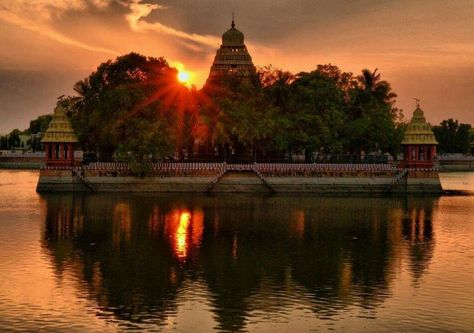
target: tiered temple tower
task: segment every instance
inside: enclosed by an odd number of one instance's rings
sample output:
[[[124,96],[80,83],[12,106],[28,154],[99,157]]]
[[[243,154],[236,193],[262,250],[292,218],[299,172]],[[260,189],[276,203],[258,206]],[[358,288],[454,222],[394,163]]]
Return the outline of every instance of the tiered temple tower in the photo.
[[[63,107],[58,105],[54,111],[53,117],[51,122],[43,137],[42,142],[44,146],[46,154],[46,166],[66,167],[74,165],[74,144],[78,142],[78,141],[70,122]]]
[[[419,103],[417,103],[417,107],[414,111],[413,116],[404,135],[402,142],[404,155],[402,165],[405,168],[432,168],[434,164],[434,159],[436,155],[436,147],[438,144],[430,125],[425,120],[424,113],[420,108]]]
[[[248,51],[244,42],[244,34],[235,28],[235,23],[233,18],[232,21],[231,28],[222,35],[222,43],[216,54],[213,64],[211,68],[209,78],[212,78],[228,72],[238,72],[245,76],[249,75],[256,72],[255,66],[253,64],[252,59]]]

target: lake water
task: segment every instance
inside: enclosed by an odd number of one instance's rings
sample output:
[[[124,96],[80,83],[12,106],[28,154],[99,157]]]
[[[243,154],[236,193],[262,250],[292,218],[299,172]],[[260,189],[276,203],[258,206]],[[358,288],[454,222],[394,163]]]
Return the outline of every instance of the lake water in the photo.
[[[0,170],[0,331],[95,332],[121,331],[208,332],[214,331],[287,332],[339,331],[346,332],[474,332],[474,196],[462,196],[390,198],[339,198],[227,196],[219,197],[88,194],[39,195],[35,191],[38,172]],[[444,188],[474,191],[474,173],[442,174]]]

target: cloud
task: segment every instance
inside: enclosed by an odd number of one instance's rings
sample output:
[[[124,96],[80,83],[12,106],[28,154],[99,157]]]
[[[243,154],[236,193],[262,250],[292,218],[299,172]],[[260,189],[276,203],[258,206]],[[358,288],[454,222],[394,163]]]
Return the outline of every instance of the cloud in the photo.
[[[132,30],[139,32],[153,31],[161,34],[168,35],[192,42],[211,47],[215,47],[221,40],[215,36],[209,35],[202,35],[194,33],[187,33],[162,24],[158,22],[150,23],[145,21],[144,19],[149,16],[152,11],[157,9],[162,10],[168,8],[158,4],[143,3],[141,0],[136,0],[129,4],[130,13],[125,16]],[[194,50],[197,46],[188,43],[184,45],[191,46]]]
[[[150,39],[150,35],[157,34],[164,36],[160,44],[174,44],[193,52],[201,59],[203,55],[213,53],[220,43],[220,37],[210,34],[202,34],[184,31],[162,23],[162,20],[156,19],[156,12],[167,10],[171,8],[158,3],[151,3],[140,0],[6,0],[0,4],[0,19],[23,29],[35,32],[62,44],[73,46],[84,50],[117,56],[127,49],[121,46],[126,44],[117,42],[117,38],[105,39],[101,36],[107,36],[119,29],[117,22],[125,23],[121,28],[127,29],[130,34],[141,34]],[[261,59],[275,59],[276,51],[259,43],[247,43]],[[174,55],[172,50],[168,49],[168,55],[177,58],[179,51],[174,47]],[[70,19],[75,20],[84,26],[71,27]],[[125,36],[121,35],[126,42],[134,39],[131,35]],[[95,21],[87,21],[87,17],[94,17]],[[114,25],[109,25],[112,19],[116,20]],[[88,33],[78,33],[80,28]],[[150,22],[151,15],[154,21]],[[98,33],[90,35],[93,31]],[[178,8],[172,8],[173,12]],[[95,16],[98,12],[101,16]]]
[[[7,1],[0,6],[0,19],[11,24],[18,26],[24,29],[36,32],[58,42],[91,51],[107,53],[118,55],[119,53],[113,50],[79,41],[55,30],[51,25],[53,19],[66,11],[77,10],[85,10],[89,4],[102,8],[107,4],[109,0],[92,0],[88,1],[72,0],[68,1],[36,0],[29,1],[21,0],[16,1]]]
[[[25,29],[39,33],[61,43],[96,52],[102,52],[117,55],[120,53],[115,50],[84,42],[63,33],[54,28],[54,23],[63,17],[66,13],[75,12],[85,12],[91,9],[105,10],[112,5],[118,5],[126,10],[125,19],[132,31],[137,32],[154,32],[168,36],[177,37],[182,45],[194,51],[201,51],[203,47],[214,47],[219,43],[220,39],[215,36],[184,32],[158,22],[149,23],[145,19],[153,10],[163,10],[168,8],[162,5],[146,3],[140,0],[69,0],[65,1],[53,0],[8,0],[0,5],[0,20],[7,22]]]

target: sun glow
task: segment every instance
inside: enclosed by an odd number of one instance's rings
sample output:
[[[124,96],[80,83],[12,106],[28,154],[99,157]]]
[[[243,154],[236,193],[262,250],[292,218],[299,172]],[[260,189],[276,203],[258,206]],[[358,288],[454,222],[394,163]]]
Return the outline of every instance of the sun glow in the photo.
[[[191,88],[197,82],[195,82],[198,77],[199,79],[199,75],[197,75],[197,73],[186,68],[184,64],[180,62],[176,61],[175,62],[171,62],[171,67],[174,67],[177,71],[177,81],[181,84],[189,88]]]
[[[190,83],[190,79],[191,77],[189,72],[184,71],[180,71],[179,73],[178,71],[178,81],[185,85],[189,85]]]

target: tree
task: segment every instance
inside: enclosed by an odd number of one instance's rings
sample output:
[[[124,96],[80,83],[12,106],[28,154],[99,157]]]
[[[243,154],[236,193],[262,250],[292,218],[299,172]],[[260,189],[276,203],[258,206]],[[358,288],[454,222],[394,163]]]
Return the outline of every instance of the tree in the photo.
[[[42,115],[31,121],[30,120],[30,125],[26,132],[30,134],[44,133],[47,129],[52,119],[52,115],[48,114],[49,115]]]
[[[208,136],[203,140],[207,141],[207,145],[217,147],[221,157],[228,157],[232,155],[236,155],[247,160],[255,158],[256,154],[263,155],[267,154],[269,140],[274,128],[275,110],[265,98],[262,85],[258,74],[243,77],[240,73],[231,72],[217,77],[211,78],[203,89],[202,93],[206,102],[201,110],[200,126],[208,129],[203,131]]]
[[[58,102],[67,108],[80,143],[84,150],[97,152],[101,160],[111,159],[114,153],[118,148],[123,153],[124,149],[137,149],[137,142],[143,142],[144,146],[151,148],[146,142],[152,141],[163,146],[151,149],[150,154],[154,155],[169,152],[167,148],[176,137],[173,137],[177,124],[177,111],[181,106],[182,102],[180,92],[184,88],[177,81],[176,77],[177,71],[169,66],[164,58],[155,58],[147,57],[134,53],[118,57],[116,60],[103,63],[87,78],[76,83],[74,87],[77,96],[69,96]],[[146,154],[140,154],[144,151],[140,148],[133,156],[145,158]],[[161,136],[160,140],[152,140],[149,135]],[[150,123],[146,127],[144,121]],[[163,129],[170,128],[169,132]]]
[[[248,161],[255,158],[270,159],[274,157],[280,160],[295,153],[304,155],[308,163],[318,154],[333,156],[345,153],[355,154],[377,152],[389,152],[395,155],[399,150],[404,126],[399,116],[402,112],[395,108],[395,96],[388,82],[382,80],[378,69],[372,72],[366,69],[357,77],[330,64],[318,65],[314,71],[295,74],[269,66],[260,69],[251,75],[233,72],[211,77],[201,91],[186,88],[177,81],[177,71],[169,66],[165,59],[146,57],[133,52],[101,64],[96,71],[74,85],[75,95],[62,98],[57,102],[65,107],[78,137],[79,144],[85,151],[96,152],[101,160],[120,160],[132,163],[138,175],[144,171],[148,162],[175,158],[183,159],[195,154],[194,148],[197,142],[201,153],[221,159],[232,154],[241,156]],[[32,133],[43,132],[47,127],[52,116],[46,115],[33,120],[28,131]]]
[[[456,120],[451,118],[447,120],[443,120],[438,126],[433,126],[433,131],[437,140],[439,143],[439,148],[438,148],[441,153],[458,153],[469,154],[470,150],[470,135],[471,125],[467,124],[460,123]]]
[[[372,72],[365,68],[357,78],[356,84],[351,90],[347,110],[348,119],[345,128],[345,136],[348,150],[353,153],[359,153],[363,151],[367,153],[376,152],[389,152],[395,155],[399,150],[402,137],[401,132],[401,123],[396,120],[401,120],[400,115],[400,111],[394,107],[396,94],[392,92],[390,84],[386,81],[381,81],[381,75],[377,69]]]
[[[361,91],[358,96],[361,102],[366,102],[373,99],[380,103],[386,103],[391,104],[396,96],[396,94],[392,92],[390,84],[386,81],[381,80],[381,76],[377,68],[372,72],[367,69],[362,69],[362,74],[357,77],[357,80],[359,84],[359,88]]]
[[[312,156],[315,151],[327,154],[338,154],[342,152],[342,145],[340,139],[341,130],[344,119],[344,94],[338,85],[336,80],[328,75],[320,69],[307,73],[301,73],[297,75],[297,79],[291,84],[292,94],[292,109],[290,118],[293,125],[291,129],[293,136],[292,149],[304,149],[305,153],[305,160],[308,162],[312,160]]]
[[[12,149],[16,147],[19,147],[21,142],[19,135],[23,133],[18,129],[13,129],[8,136],[8,149]]]
[[[9,149],[8,141],[8,137],[6,134],[5,136],[1,136],[0,139],[0,148],[1,150],[5,150]]]

